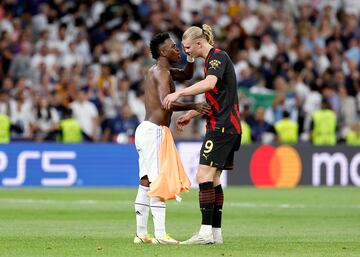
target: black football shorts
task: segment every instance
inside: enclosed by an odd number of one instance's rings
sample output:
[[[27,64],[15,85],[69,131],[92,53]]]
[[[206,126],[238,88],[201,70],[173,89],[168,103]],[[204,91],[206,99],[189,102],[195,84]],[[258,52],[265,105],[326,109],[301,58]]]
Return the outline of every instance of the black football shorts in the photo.
[[[230,134],[222,133],[218,131],[206,132],[205,138],[200,151],[200,164],[218,168],[219,169],[224,169],[229,170],[233,169],[234,157],[234,153],[239,150],[241,142],[241,134]]]

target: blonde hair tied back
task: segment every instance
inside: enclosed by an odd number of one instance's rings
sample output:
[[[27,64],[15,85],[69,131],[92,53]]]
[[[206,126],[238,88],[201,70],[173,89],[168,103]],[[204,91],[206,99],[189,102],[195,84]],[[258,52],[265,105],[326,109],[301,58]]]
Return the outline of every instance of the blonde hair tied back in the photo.
[[[209,25],[205,24],[203,24],[202,27],[202,32],[204,35],[208,43],[213,46],[214,44],[214,36],[212,30],[212,29]]]
[[[185,31],[183,35],[182,40],[189,38],[192,40],[194,40],[202,38],[206,39],[206,40],[209,44],[213,46],[214,44],[214,36],[212,30],[212,28],[208,25],[203,23],[202,28],[195,26],[193,26],[189,28]]]

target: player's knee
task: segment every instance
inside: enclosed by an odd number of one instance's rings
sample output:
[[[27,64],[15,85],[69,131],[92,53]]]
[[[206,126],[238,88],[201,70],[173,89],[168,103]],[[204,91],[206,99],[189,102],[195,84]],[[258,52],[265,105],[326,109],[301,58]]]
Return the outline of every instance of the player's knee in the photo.
[[[150,185],[150,183],[147,176],[145,176],[141,178],[140,181],[140,185],[145,187],[149,187]]]
[[[215,176],[213,181],[214,185],[214,187],[220,185],[221,184],[220,177]]]
[[[213,168],[208,166],[202,165],[200,165],[197,172],[196,177],[196,179],[199,184],[202,183],[206,182],[213,181],[214,177],[214,176],[216,169]]]
[[[207,181],[206,178],[207,177],[205,177],[201,174],[197,173],[196,176],[196,180],[198,184],[199,184],[203,183]]]
[[[222,171],[223,170],[217,170],[214,176],[213,183],[214,183],[214,187],[220,185],[221,183],[220,179]]]

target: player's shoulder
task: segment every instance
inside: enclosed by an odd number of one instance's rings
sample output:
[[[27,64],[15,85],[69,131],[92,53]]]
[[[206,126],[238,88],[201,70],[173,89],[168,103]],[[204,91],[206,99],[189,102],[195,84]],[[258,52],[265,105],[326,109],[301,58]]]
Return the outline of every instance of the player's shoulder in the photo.
[[[229,59],[229,57],[225,50],[220,49],[216,48],[213,53],[210,59],[220,59],[224,61]]]
[[[215,55],[227,55],[226,51],[222,49],[218,48],[215,48],[213,53],[213,57]]]
[[[163,68],[157,65],[153,65],[148,71],[148,75],[152,76],[156,78],[163,78],[169,76],[170,76],[170,70],[165,68]]]
[[[214,52],[208,62],[210,68],[212,68],[216,69],[216,68],[221,66],[226,65],[226,64],[229,60],[227,55],[225,51],[219,49],[215,49]]]
[[[170,74],[170,69],[162,67],[158,65],[153,65],[155,66],[152,66],[154,74],[155,73],[166,74]]]

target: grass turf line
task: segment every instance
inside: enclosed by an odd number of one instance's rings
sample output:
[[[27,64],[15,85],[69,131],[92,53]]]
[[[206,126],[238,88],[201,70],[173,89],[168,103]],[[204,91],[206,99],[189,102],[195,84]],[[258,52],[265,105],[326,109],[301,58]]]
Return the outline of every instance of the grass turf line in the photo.
[[[305,256],[309,257],[324,256],[360,256],[360,193],[358,188],[352,187],[315,188],[311,187],[301,187],[294,189],[258,189],[250,187],[234,187],[225,189],[225,205],[223,211],[223,223],[224,245],[192,246],[176,246],[136,245],[132,244],[135,228],[135,220],[133,203],[137,189],[109,189],[87,188],[55,189],[0,189],[0,257],[57,256],[61,257],[90,256],[218,256],[264,256],[268,257],[291,256]],[[188,239],[200,226],[200,212],[198,207],[197,190],[195,189],[188,193],[183,194],[183,203],[173,201],[167,202],[167,231],[180,240]],[[151,225],[148,231],[152,231]]]

